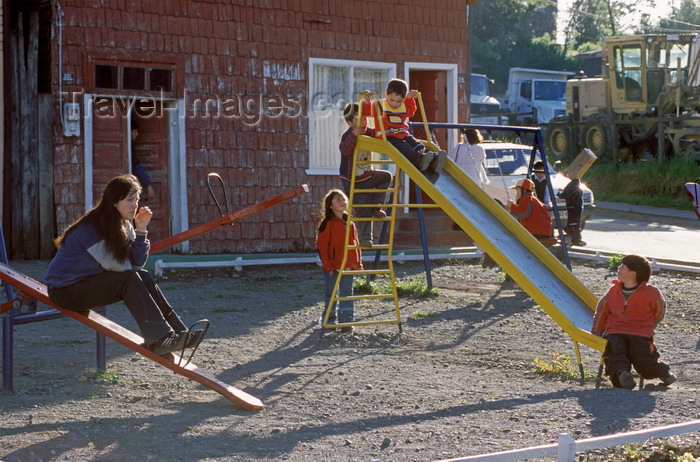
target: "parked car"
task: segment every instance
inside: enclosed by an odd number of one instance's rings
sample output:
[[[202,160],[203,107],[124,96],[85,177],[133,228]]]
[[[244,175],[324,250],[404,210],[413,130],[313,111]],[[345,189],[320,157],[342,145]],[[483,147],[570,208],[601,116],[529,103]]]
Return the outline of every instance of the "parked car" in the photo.
[[[486,141],[481,144],[486,153],[485,167],[491,183],[485,186],[485,191],[503,206],[507,205],[509,199],[515,201],[515,191],[509,188],[515,185],[519,179],[527,178],[527,171],[533,146],[504,142],[492,142]],[[585,227],[585,222],[592,217],[595,208],[593,192],[582,183],[584,209],[581,221],[581,228]],[[547,164],[554,194],[564,189],[570,180],[567,176],[555,170],[551,165]],[[562,226],[566,227],[566,205],[564,199],[556,199]],[[536,160],[541,160],[540,152],[536,152]]]

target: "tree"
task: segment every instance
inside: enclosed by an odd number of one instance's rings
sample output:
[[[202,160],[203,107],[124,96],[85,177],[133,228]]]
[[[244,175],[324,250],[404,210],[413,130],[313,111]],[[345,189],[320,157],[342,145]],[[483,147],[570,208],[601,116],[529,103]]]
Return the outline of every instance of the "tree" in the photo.
[[[667,0],[574,0],[569,21],[566,32],[567,36],[567,45],[573,46],[575,50],[580,51],[585,42],[599,44],[601,36],[611,36],[657,32],[658,28],[651,23],[659,18],[654,15],[656,4],[667,3]]]
[[[670,31],[700,31],[700,7],[695,0],[682,0],[681,4],[677,7],[673,7],[671,16],[660,20],[659,25],[659,29]]]
[[[507,84],[509,69],[513,67],[525,67],[558,70],[574,70],[578,67],[576,61],[566,57],[563,49],[556,44],[553,38],[555,30],[542,30],[543,24],[556,24],[555,20],[548,20],[554,13],[549,2],[537,0],[526,2],[514,0],[487,0],[473,6],[471,38],[472,71],[485,74],[496,81],[496,93],[504,92]],[[543,35],[539,38],[534,36],[534,30],[541,30]]]

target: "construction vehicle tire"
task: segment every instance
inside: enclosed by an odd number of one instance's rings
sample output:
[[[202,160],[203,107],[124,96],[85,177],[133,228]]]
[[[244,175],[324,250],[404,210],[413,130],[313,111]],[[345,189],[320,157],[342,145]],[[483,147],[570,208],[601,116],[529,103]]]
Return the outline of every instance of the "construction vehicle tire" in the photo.
[[[551,120],[545,131],[545,143],[547,152],[554,155],[558,159],[565,157],[570,150],[572,139],[568,125],[560,122],[565,122],[568,120],[565,116],[562,120],[559,116]]]
[[[607,127],[603,123],[597,122],[596,122],[583,126],[581,133],[581,138],[580,143],[582,148],[587,148],[593,152],[599,159],[605,157],[608,150],[608,145],[610,137]]]

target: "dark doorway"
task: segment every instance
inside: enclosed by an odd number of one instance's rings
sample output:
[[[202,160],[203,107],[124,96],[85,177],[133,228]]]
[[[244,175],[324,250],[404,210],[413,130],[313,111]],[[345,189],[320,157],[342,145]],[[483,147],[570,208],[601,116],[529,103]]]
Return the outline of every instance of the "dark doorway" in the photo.
[[[410,88],[420,91],[423,103],[427,122],[447,122],[447,75],[446,71],[434,70],[411,70],[409,76]],[[433,141],[442,149],[447,150],[447,136],[445,130],[432,130]],[[414,128],[414,135],[420,139],[426,139],[425,131],[421,128]],[[415,188],[412,181],[409,190],[409,197],[411,202],[415,202]],[[410,121],[423,123],[423,118],[419,110]],[[427,195],[422,194],[423,203],[434,203]]]
[[[93,122],[93,196],[97,202],[107,182],[113,177],[119,174],[132,171],[132,157],[129,151],[129,138],[131,134],[131,119],[138,124],[139,136],[130,144],[149,180],[155,194],[153,198],[149,198],[146,191],[142,192],[140,205],[146,205],[155,213],[149,227],[149,241],[154,242],[170,236],[170,213],[168,161],[169,157],[168,146],[167,120],[160,101],[139,98],[140,103],[133,106],[130,112],[126,105],[132,105],[134,101],[125,101],[120,98],[99,97],[99,103],[94,105]]]

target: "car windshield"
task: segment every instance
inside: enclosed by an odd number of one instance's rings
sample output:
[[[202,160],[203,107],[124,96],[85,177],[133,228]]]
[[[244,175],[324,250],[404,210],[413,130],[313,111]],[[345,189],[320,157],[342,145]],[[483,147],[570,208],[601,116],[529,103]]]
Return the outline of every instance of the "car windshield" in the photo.
[[[526,175],[530,158],[531,148],[490,148],[486,147],[486,158],[484,164],[489,175]],[[550,175],[555,173],[553,167],[549,166]],[[536,154],[536,160],[542,160],[538,151]]]

